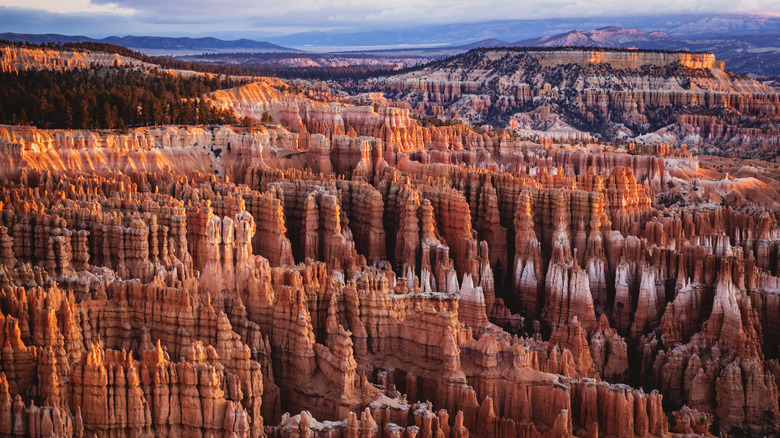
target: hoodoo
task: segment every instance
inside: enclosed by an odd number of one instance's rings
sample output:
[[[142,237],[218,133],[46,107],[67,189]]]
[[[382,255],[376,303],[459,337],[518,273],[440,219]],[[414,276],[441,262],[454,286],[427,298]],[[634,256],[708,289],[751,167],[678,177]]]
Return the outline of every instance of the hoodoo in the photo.
[[[182,124],[171,112],[167,124],[79,127],[0,125],[0,436],[337,437],[460,438],[712,435],[777,434],[780,322],[780,192],[766,158],[776,152],[780,94],[768,85],[728,73],[712,54],[642,51],[481,49],[411,70],[350,84],[386,94],[365,105],[334,84],[247,77],[230,89],[209,90],[212,73],[150,68],[139,60],[101,52],[8,46],[1,49],[2,68],[21,81],[33,70],[107,86],[125,68],[149,78],[192,81],[207,90],[192,104],[215,120]],[[692,154],[718,147],[726,170]],[[506,130],[475,125],[504,120]],[[241,123],[214,123],[228,114]],[[734,158],[753,152],[749,166]]]

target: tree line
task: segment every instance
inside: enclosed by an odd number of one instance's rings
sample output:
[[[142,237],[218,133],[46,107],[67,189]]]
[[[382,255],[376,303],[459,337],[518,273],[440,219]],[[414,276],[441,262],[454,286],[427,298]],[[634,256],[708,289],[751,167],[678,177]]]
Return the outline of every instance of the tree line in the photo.
[[[238,123],[231,109],[222,109],[201,98],[202,95],[219,89],[230,88],[243,84],[226,76],[200,76],[184,77],[166,74],[152,74],[134,69],[114,68],[91,68],[60,71],[34,70],[0,74],[0,123],[20,125],[31,125],[41,128],[82,129],[123,129],[132,127],[165,124],[234,124]]]
[[[282,79],[341,80],[352,79],[359,80],[402,73],[414,69],[410,67],[396,70],[384,66],[362,65],[331,67],[294,67],[272,62],[294,55],[301,57],[308,55],[287,53],[273,54],[238,53],[234,54],[205,54],[189,57],[205,62],[190,61],[178,58],[147,55],[125,47],[108,43],[87,41],[66,43],[52,42],[37,44],[4,40],[0,40],[0,46],[32,47],[59,50],[84,50],[114,53],[148,63],[156,64],[165,69],[188,70],[212,74],[257,77],[277,77]],[[238,60],[241,66],[228,65]],[[271,62],[264,61],[264,58],[270,58]],[[230,59],[235,56],[241,59]]]
[[[257,73],[251,69],[233,66],[193,62],[176,59],[172,57],[154,56],[144,54],[122,46],[107,43],[97,42],[90,42],[82,41],[62,44],[62,48],[79,50],[78,49],[111,53],[116,53],[123,56],[134,58],[147,63],[156,64],[168,69],[186,70],[223,75],[246,76],[257,76]]]

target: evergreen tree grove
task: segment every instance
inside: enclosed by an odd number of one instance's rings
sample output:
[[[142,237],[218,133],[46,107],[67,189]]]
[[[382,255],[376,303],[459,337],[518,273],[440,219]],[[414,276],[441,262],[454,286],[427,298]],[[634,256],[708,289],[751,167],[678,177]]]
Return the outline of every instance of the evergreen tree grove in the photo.
[[[125,128],[161,124],[237,124],[238,122],[230,109],[218,108],[200,96],[216,90],[236,86],[238,81],[222,76],[203,76],[181,77],[164,73],[155,75],[133,69],[113,68],[105,69],[92,68],[61,71],[26,71],[0,74],[0,123],[25,125],[29,124],[41,128],[84,129]]]

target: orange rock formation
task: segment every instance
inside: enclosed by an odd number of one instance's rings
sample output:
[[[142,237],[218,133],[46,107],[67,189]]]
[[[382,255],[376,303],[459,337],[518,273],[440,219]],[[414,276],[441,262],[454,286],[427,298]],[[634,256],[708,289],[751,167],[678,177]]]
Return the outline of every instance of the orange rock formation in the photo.
[[[53,131],[0,126],[0,436],[23,436],[460,437],[666,436],[672,434],[762,433],[779,419],[778,394],[780,326],[778,212],[703,205],[701,209],[661,206],[655,197],[684,179],[670,175],[666,165],[682,158],[635,154],[603,145],[555,145],[457,126],[425,127],[411,117],[409,109],[316,102],[278,89],[276,80],[210,95],[247,116],[268,110],[283,125],[257,127],[152,127],[123,132]],[[430,96],[465,92],[472,84],[430,84]],[[708,58],[684,61],[717,70]],[[593,58],[599,64],[631,61]]]

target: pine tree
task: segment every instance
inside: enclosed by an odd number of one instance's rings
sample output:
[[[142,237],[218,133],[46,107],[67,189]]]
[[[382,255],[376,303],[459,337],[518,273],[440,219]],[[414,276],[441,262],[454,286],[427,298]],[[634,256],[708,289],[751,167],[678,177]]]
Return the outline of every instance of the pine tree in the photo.
[[[106,128],[112,129],[117,126],[117,119],[116,112],[115,108],[112,108],[109,102],[105,101],[103,105],[102,116],[102,126]]]
[[[254,126],[255,125],[254,121],[251,117],[245,116],[241,119],[241,126],[243,127],[250,128]]]
[[[16,124],[23,126],[28,126],[29,124],[29,119],[26,112],[24,108],[20,109]]]

